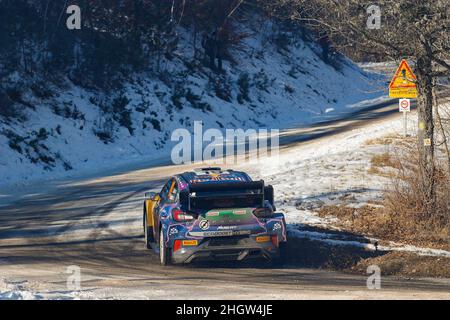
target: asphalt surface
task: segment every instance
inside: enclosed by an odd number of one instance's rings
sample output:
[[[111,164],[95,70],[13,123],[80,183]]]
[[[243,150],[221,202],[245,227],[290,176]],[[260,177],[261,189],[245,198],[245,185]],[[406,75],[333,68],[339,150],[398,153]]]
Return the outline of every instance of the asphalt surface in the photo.
[[[367,276],[306,267],[300,263],[291,263],[282,268],[273,269],[270,265],[261,261],[242,263],[212,263],[165,267],[160,266],[157,254],[144,249],[143,234],[141,226],[143,191],[160,188],[166,178],[194,166],[177,166],[163,165],[150,168],[143,165],[86,179],[56,181],[45,185],[36,185],[22,191],[19,198],[7,204],[5,199],[0,211],[0,279],[37,292],[46,292],[48,298],[60,294],[67,294],[72,290],[66,287],[68,266],[75,265],[82,269],[81,298],[156,298],[171,299],[202,298],[223,299],[244,298],[248,299],[271,298],[283,299],[334,298],[368,299],[375,298],[450,298],[450,279],[406,279],[391,277],[382,277],[382,290],[368,290],[366,284]],[[392,117],[398,117],[397,101],[370,106],[343,120],[332,120],[306,128],[294,128],[282,133],[280,152],[318,141]]]

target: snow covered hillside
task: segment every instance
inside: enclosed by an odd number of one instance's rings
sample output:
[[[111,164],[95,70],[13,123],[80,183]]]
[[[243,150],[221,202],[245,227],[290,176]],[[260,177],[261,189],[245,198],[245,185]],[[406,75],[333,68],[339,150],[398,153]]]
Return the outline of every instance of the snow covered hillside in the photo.
[[[102,92],[77,86],[68,80],[57,86],[35,81],[31,83],[20,73],[11,74],[4,85],[22,87],[18,116],[12,117],[0,117],[0,184],[20,184],[35,180],[75,175],[85,172],[114,167],[136,161],[145,161],[170,156],[170,151],[175,143],[170,141],[173,130],[179,128],[191,129],[194,121],[203,121],[204,127],[224,130],[228,128],[285,128],[293,125],[306,124],[354,111],[360,101],[379,97],[384,93],[377,90],[381,76],[367,73],[345,58],[336,56],[332,63],[324,63],[320,46],[311,41],[306,41],[296,34],[284,34],[286,41],[280,44],[279,35],[284,33],[268,23],[263,25],[264,32],[260,32],[261,25],[241,25],[249,35],[244,41],[241,49],[232,51],[234,61],[224,61],[224,73],[213,72],[201,59],[195,59],[184,52],[192,52],[192,34],[185,30],[179,30],[181,39],[174,59],[162,61],[162,73],[146,72],[129,74],[129,79],[113,92]]]

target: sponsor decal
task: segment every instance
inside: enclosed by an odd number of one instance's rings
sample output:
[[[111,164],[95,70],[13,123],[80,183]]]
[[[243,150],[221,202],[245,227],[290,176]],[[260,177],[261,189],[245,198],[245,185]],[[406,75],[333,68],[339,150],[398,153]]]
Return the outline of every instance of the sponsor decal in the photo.
[[[184,190],[187,189],[188,185],[187,183],[179,181],[179,186],[180,190]]]
[[[280,229],[281,228],[281,224],[278,222],[274,224],[273,229],[274,231]]]
[[[208,230],[210,226],[210,224],[208,220],[201,220],[199,223],[199,227],[203,230]]]
[[[189,235],[197,237],[215,237],[228,236],[247,235],[251,234],[251,230],[224,230],[222,231],[217,231],[197,232],[190,232]]]
[[[183,246],[196,246],[198,245],[198,241],[196,240],[183,240],[182,243]]]
[[[241,177],[223,177],[225,176],[211,177],[209,176],[205,178],[206,177],[202,177],[198,176],[197,179],[192,179],[188,181],[192,184],[213,181],[238,181],[245,182],[245,179]]]
[[[266,242],[270,241],[270,237],[268,236],[259,236],[257,237],[256,238],[256,242],[260,243],[262,242]]]
[[[217,229],[220,230],[230,230],[235,229],[238,227],[236,226],[218,226]]]

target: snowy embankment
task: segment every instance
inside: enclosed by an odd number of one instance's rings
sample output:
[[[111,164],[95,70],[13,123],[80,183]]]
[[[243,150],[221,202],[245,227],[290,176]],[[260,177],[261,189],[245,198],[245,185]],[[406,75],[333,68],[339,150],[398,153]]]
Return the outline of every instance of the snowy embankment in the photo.
[[[19,186],[35,181],[77,176],[125,165],[159,159],[169,159],[171,149],[175,143],[170,141],[173,130],[180,128],[192,129],[194,121],[203,121],[204,127],[222,130],[229,128],[284,128],[296,125],[307,124],[345,115],[365,106],[361,101],[379,100],[385,94],[379,91],[381,75],[367,73],[345,58],[332,64],[323,62],[321,48],[313,42],[305,41],[295,35],[290,35],[291,43],[282,47],[275,44],[270,34],[259,32],[261,25],[256,24],[242,26],[250,35],[243,43],[243,49],[233,51],[234,63],[224,62],[225,73],[218,74],[190,56],[193,51],[191,33],[182,30],[178,52],[175,59],[164,61],[160,75],[146,73],[134,74],[117,90],[106,93],[81,88],[68,81],[59,87],[52,85],[44,89],[52,93],[46,98],[38,97],[21,74],[13,74],[5,81],[5,85],[20,87],[22,99],[31,107],[20,107],[24,119],[0,119],[0,185],[14,185]],[[263,23],[263,27],[270,31],[274,28]]]
[[[333,226],[334,218],[321,218],[315,212],[323,206],[344,204],[356,207],[367,205],[376,206],[373,201],[382,200],[382,193],[386,188],[389,181],[386,177],[369,173],[373,154],[380,154],[389,151],[390,146],[368,143],[368,141],[388,135],[401,137],[403,128],[402,117],[380,121],[368,126],[292,149],[280,155],[279,162],[275,165],[271,163],[261,164],[259,175],[274,186],[278,198],[277,209],[285,212],[290,236],[324,242],[330,245],[337,245],[354,246],[370,250],[402,251],[415,253],[420,255],[450,258],[450,251],[427,248],[423,248],[391,242],[381,245],[379,239],[354,235],[343,232],[335,232],[340,230]],[[417,112],[412,112],[408,124],[408,128],[417,128]],[[415,129],[410,129],[410,134],[415,134]]]
[[[42,299],[43,297],[39,294],[34,293],[23,286],[19,283],[15,284],[14,283],[10,283],[4,279],[0,278],[0,300],[33,300]]]

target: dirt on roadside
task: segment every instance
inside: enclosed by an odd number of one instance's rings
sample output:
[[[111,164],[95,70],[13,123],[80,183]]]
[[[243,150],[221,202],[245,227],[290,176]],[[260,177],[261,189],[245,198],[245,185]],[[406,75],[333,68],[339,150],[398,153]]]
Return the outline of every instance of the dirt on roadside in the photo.
[[[407,277],[427,277],[450,278],[450,258],[445,257],[423,256],[408,252],[390,252],[383,255],[366,259],[362,259],[348,270],[352,272],[366,273],[368,265],[376,265],[380,267],[382,274],[387,275],[391,275]]]
[[[303,268],[315,268],[327,270],[334,270],[367,275],[367,268],[372,265],[376,265],[380,268],[383,275],[418,278],[424,277],[441,278],[450,278],[450,258],[446,257],[424,256],[409,252],[389,251],[376,251],[368,250],[362,247],[331,245],[321,241],[316,241],[308,239],[290,238],[288,242],[288,264],[291,266],[297,266]]]
[[[402,224],[392,220],[392,215],[387,214],[384,208],[380,205],[369,204],[358,208],[343,205],[331,205],[321,207],[317,212],[320,217],[334,217],[339,218],[335,225],[344,230],[365,236],[369,236],[381,239],[384,241],[392,241],[417,246],[445,250],[450,251],[450,242],[448,236],[448,230],[442,230],[438,233],[436,229],[427,230],[427,225],[417,225],[415,229],[408,225]]]

